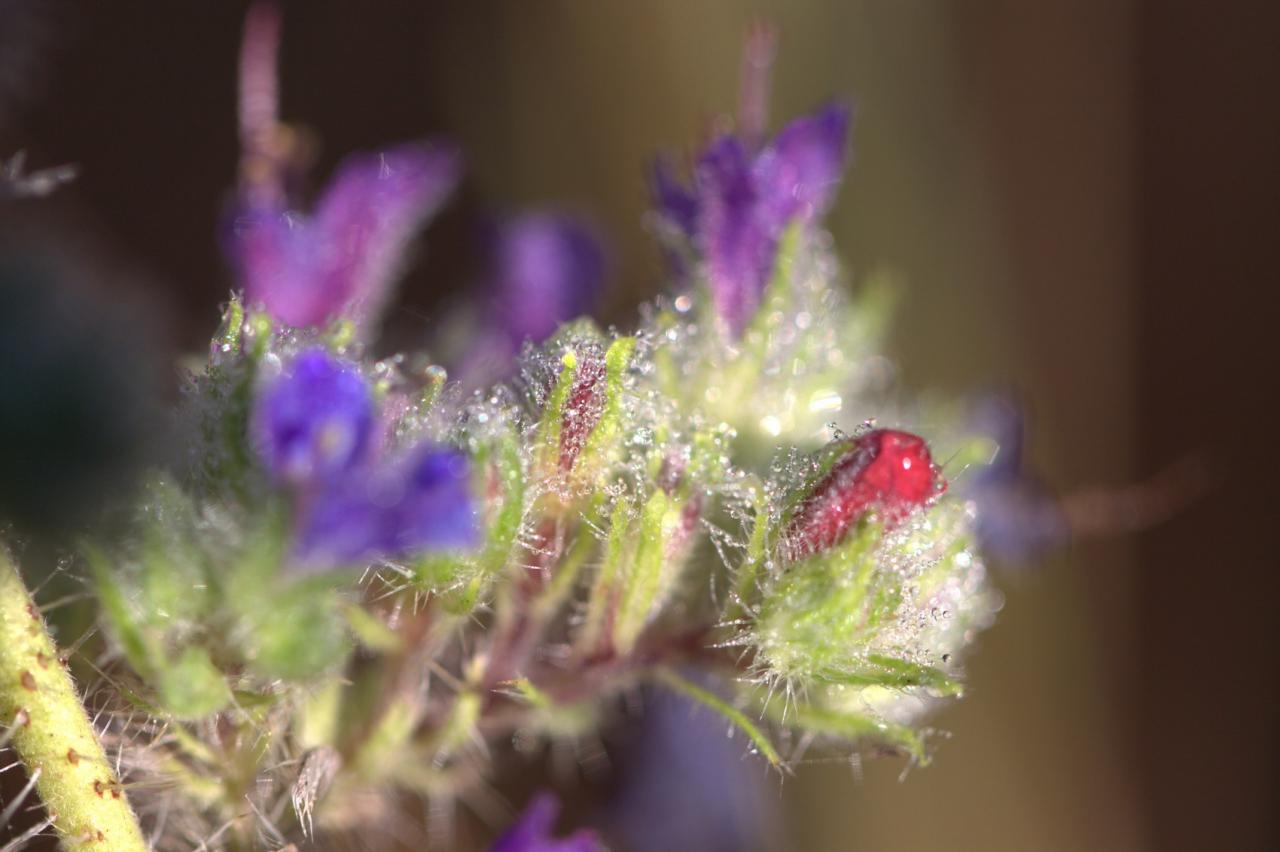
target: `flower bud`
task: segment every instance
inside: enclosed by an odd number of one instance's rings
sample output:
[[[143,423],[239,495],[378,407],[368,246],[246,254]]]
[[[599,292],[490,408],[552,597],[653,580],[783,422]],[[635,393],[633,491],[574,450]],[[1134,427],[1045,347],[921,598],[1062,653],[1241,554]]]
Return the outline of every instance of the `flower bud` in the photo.
[[[578,456],[603,413],[606,394],[606,367],[603,359],[591,356],[579,358],[571,389],[563,407],[560,435],[559,470],[566,474],[571,471]]]
[[[872,511],[887,526],[895,526],[915,510],[929,503],[947,487],[922,438],[902,431],[881,429],[839,443],[832,448],[835,461],[798,505],[791,517],[785,536],[785,546],[793,559],[823,551],[841,542],[858,520]]]

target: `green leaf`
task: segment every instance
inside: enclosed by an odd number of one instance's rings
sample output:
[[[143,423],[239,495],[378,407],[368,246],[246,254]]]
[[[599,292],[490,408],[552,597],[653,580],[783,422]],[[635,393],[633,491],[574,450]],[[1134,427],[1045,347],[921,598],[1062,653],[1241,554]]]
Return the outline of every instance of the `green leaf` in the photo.
[[[610,529],[605,548],[604,558],[598,571],[587,602],[587,614],[578,639],[578,648],[589,654],[598,649],[604,637],[604,629],[607,617],[617,598],[617,588],[624,563],[631,553],[631,507],[627,500],[619,499],[615,504],[610,519]]]
[[[439,599],[445,612],[454,616],[464,616],[474,611],[479,603],[482,595],[490,579],[486,576],[477,574],[464,584],[449,590],[441,594]]]
[[[642,510],[635,548],[635,554],[623,583],[614,638],[617,649],[624,654],[631,650],[648,620],[660,590],[667,544],[675,524],[679,523],[681,506],[661,489],[657,489],[650,496]]]
[[[413,566],[412,573],[415,583],[424,590],[440,593],[459,587],[473,567],[462,554],[447,553],[429,553],[417,559]]]
[[[578,358],[574,350],[570,349],[561,358],[561,369],[554,387],[547,401],[538,429],[538,444],[541,448],[542,462],[541,466],[546,470],[555,471],[559,466],[561,435],[565,407],[571,394],[578,364]]]
[[[923,740],[919,733],[907,726],[875,719],[866,715],[801,704],[793,707],[788,712],[793,726],[798,729],[835,737],[851,742],[871,740],[902,749],[923,765],[927,762]]]
[[[180,720],[194,720],[216,713],[225,707],[231,698],[231,694],[223,675],[214,664],[207,650],[198,646],[187,646],[177,658],[166,663],[158,672],[160,702],[164,709]]]
[[[322,746],[339,747],[343,717],[345,684],[337,677],[324,682],[302,699],[295,731],[298,744],[304,750]]]
[[[756,585],[766,559],[767,534],[769,526],[769,518],[767,497],[763,485],[753,476],[750,481],[753,499],[753,525],[744,560],[738,569],[734,584],[735,596],[728,603],[727,614],[731,616],[739,614],[746,609],[756,590]]]
[[[572,543],[557,565],[549,586],[535,603],[535,620],[550,618],[559,607],[561,603],[573,590],[582,568],[591,554],[595,552],[598,543],[590,528],[598,524],[606,498],[604,492],[597,492],[593,497],[578,526]]]
[[[876,548],[882,535],[879,525],[862,523],[854,535],[836,547],[794,563],[764,587],[755,633],[763,659],[776,674],[790,681],[824,677],[833,672],[845,672],[864,663],[858,652],[866,648],[884,613],[879,609],[902,583],[894,572],[877,570]]]
[[[634,353],[637,340],[633,337],[622,337],[613,341],[605,354],[606,382],[604,407],[581,452],[576,466],[579,471],[595,472],[607,463],[608,457],[616,448],[621,430],[624,410],[624,382],[627,368]]]
[[[143,625],[116,579],[113,567],[104,553],[96,547],[86,542],[81,544],[81,548],[91,569],[100,605],[110,631],[114,635],[131,667],[144,678],[149,677],[153,671],[152,663],[156,658],[152,642],[147,635]]]
[[[239,348],[245,313],[243,303],[238,294],[233,293],[223,313],[220,327],[213,339],[214,350],[231,352]]]
[[[509,561],[523,519],[525,506],[525,480],[519,445],[515,434],[505,434],[499,441],[483,450],[476,466],[483,469],[485,460],[491,463],[501,489],[501,501],[489,525],[486,543],[480,559],[480,571],[489,575],[499,573]]]
[[[514,688],[517,694],[533,707],[542,710],[549,710],[553,708],[553,703],[548,695],[526,678],[521,677],[505,683]]]
[[[346,603],[341,606],[341,611],[348,626],[359,642],[368,649],[383,653],[396,653],[403,649],[404,644],[401,636],[368,611],[353,603]]]
[[[937,668],[885,655],[872,654],[865,657],[865,663],[848,667],[830,667],[815,673],[816,678],[829,683],[854,686],[878,686],[893,689],[920,687],[940,696],[959,696],[963,690],[963,685]]]
[[[260,676],[290,680],[303,680],[338,666],[346,657],[350,650],[333,593],[300,585],[268,596],[250,619],[245,632],[248,644],[247,655],[251,669]]]

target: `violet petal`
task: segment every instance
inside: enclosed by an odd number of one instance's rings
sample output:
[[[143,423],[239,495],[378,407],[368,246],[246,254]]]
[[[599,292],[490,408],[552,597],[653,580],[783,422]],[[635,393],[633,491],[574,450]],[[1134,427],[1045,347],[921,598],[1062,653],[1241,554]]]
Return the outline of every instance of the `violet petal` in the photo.
[[[520,217],[502,226],[497,235],[495,250],[494,290],[503,328],[517,346],[527,338],[539,343],[564,322],[589,311],[603,285],[605,268],[604,252],[592,231],[575,217],[554,213],[539,213]]]
[[[332,296],[334,303],[360,317],[375,313],[381,308],[400,263],[405,245],[427,218],[435,212],[459,179],[461,156],[452,145],[410,143],[378,154],[356,154],[343,161],[316,209],[314,224],[319,243],[312,246],[315,255],[317,285]]]
[[[542,793],[535,797],[517,823],[493,843],[489,852],[602,852],[603,848],[592,831],[580,830],[562,840],[550,837],[560,805],[551,793]]]
[[[354,365],[334,358],[319,348],[303,352],[290,364],[285,373],[262,390],[255,404],[251,428],[254,447],[274,477],[296,487],[306,487],[334,479],[360,461],[367,449],[372,425],[372,398],[366,382]]]
[[[249,303],[262,304],[274,318],[290,326],[319,326],[341,315],[365,321],[382,307],[406,244],[423,222],[434,212],[458,180],[459,154],[449,145],[406,144],[382,153],[354,155],[342,163],[311,218],[261,202],[240,208],[235,219],[230,249]]]
[[[758,157],[755,166],[755,175],[768,220],[779,233],[794,218],[812,223],[825,212],[833,199],[844,169],[850,118],[849,108],[840,105],[830,105],[811,115],[799,118],[787,125]]]
[[[383,467],[358,469],[319,493],[305,510],[298,541],[298,560],[311,567],[328,567],[353,564],[373,558],[400,558],[440,550],[470,547],[476,543],[478,532],[467,461],[459,451],[427,445],[418,449],[407,461]]]
[[[711,293],[717,312],[734,336],[740,335],[758,306],[769,274],[778,237],[762,219],[757,190],[746,151],[736,138],[727,135],[708,148],[699,162],[698,179],[701,207],[698,228],[701,252],[705,260]]]

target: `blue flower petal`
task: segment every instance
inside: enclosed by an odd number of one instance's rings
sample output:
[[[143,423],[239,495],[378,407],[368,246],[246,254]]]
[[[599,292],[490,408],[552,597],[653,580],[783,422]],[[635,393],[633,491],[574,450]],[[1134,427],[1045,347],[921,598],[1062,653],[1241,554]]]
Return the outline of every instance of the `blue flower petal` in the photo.
[[[263,389],[255,403],[252,424],[252,439],[256,450],[268,469],[277,480],[302,489],[333,479],[348,470],[364,457],[369,444],[373,415],[370,390],[355,365],[333,358],[325,350],[317,348],[303,352],[288,367],[284,373]]]
[[[477,543],[479,533],[467,458],[456,450],[427,446],[419,449],[406,461],[386,466],[360,468],[325,488],[306,506],[300,526],[297,549],[298,561],[314,568],[349,565],[377,558],[403,558],[434,551],[469,548]]]

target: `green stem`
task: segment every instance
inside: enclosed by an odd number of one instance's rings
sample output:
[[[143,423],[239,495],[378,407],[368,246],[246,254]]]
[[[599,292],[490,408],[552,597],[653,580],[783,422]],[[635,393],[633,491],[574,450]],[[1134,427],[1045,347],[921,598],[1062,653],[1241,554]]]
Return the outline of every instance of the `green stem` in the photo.
[[[32,776],[39,772],[36,786],[65,850],[112,850],[116,852],[146,852],[147,846],[126,797],[99,742],[43,620],[7,553],[0,547],[0,723],[10,728],[11,745]]]
[[[769,763],[775,766],[781,765],[781,757],[765,733],[741,711],[714,693],[685,679],[669,668],[658,668],[653,672],[656,678],[678,692],[718,713],[744,732]]]
[[[735,580],[734,593],[730,597],[726,611],[726,619],[731,621],[741,617],[750,611],[749,603],[755,592],[760,572],[766,557],[768,518],[768,510],[767,499],[762,485],[757,482],[753,484],[754,492],[754,524],[745,559]]]

